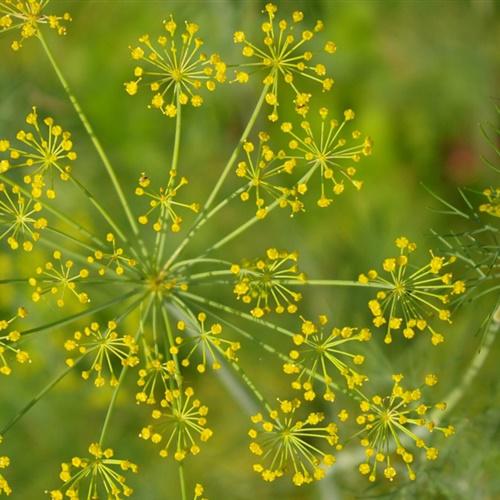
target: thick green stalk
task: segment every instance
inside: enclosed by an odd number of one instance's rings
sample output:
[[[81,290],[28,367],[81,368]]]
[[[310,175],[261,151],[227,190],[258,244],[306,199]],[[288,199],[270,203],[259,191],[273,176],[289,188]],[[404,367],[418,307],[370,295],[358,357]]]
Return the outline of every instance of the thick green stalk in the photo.
[[[184,471],[183,467],[182,462],[179,462],[178,466],[181,495],[181,499],[183,500],[187,500],[186,484],[185,480]]]
[[[71,91],[67,82],[52,54],[45,40],[41,31],[38,32],[38,37],[45,52],[62,86],[71,102],[94,146],[110,178],[122,205],[134,234],[138,235],[138,228],[115,172],[94,131],[82,109],[78,101]]]

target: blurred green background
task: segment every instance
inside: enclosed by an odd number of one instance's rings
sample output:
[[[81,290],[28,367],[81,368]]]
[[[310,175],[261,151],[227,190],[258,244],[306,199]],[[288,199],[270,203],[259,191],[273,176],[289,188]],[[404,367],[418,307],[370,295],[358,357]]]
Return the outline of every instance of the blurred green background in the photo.
[[[311,26],[318,17],[325,21],[325,38],[334,40],[339,50],[329,61],[336,87],[319,98],[340,116],[346,107],[356,110],[358,127],[374,139],[374,154],[362,162],[359,170],[365,186],[359,193],[349,188],[328,210],[311,209],[291,220],[286,213],[275,213],[222,251],[221,257],[236,261],[261,254],[268,246],[299,250],[301,267],[311,277],[353,279],[392,252],[394,237],[405,234],[423,249],[437,246],[429,230],[445,231],[457,222],[430,209],[438,205],[421,183],[452,202],[460,203],[457,185],[480,189],[494,180],[479,158],[490,153],[478,127],[479,123],[497,123],[499,68],[499,4],[493,1],[343,1],[313,0],[277,2],[283,14],[301,8]],[[144,171],[160,182],[169,159],[174,124],[146,107],[146,93],[131,98],[123,91],[123,83],[131,78],[133,65],[127,50],[142,33],[158,33],[167,14],[199,23],[207,47],[219,51],[228,63],[240,59],[231,35],[237,28],[259,35],[261,1],[173,1],[77,0],[51,2],[50,11],[70,11],[74,19],[65,38],[47,35],[48,41],[117,170],[130,199],[139,174]],[[186,463],[189,483],[202,482],[210,499],[320,499],[385,497],[491,499],[500,497],[499,458],[499,383],[496,345],[471,390],[450,417],[459,432],[446,445],[439,460],[421,470],[416,484],[378,485],[370,488],[354,469],[343,470],[317,485],[292,489],[285,480],[269,486],[252,474],[247,446],[247,414],[213,375],[195,381],[211,410],[210,421],[217,435],[197,458]],[[59,463],[84,450],[100,428],[111,390],[97,391],[74,375],[66,379],[10,432],[3,446],[14,463],[7,474],[14,489],[13,498],[34,500],[58,484]],[[106,174],[36,40],[27,41],[21,53],[11,53],[7,36],[0,36],[0,137],[13,136],[33,104],[73,132],[79,159],[74,169],[110,210],[118,212],[117,202],[110,194]],[[190,180],[189,199],[203,201],[239,136],[259,91],[257,77],[249,87],[228,86],[208,98],[201,110],[186,110],[181,167]],[[402,369],[415,383],[430,369],[442,378],[434,396],[443,397],[458,382],[480,343],[478,326],[495,302],[490,295],[472,307],[464,307],[448,330],[445,345],[434,349],[427,339],[388,347],[374,341],[370,349],[370,379],[381,385],[390,373]],[[140,500],[178,499],[177,471],[159,458],[153,448],[136,438],[148,412],[131,404],[123,390],[109,436],[110,445],[140,465],[141,473],[130,480]],[[39,334],[27,345],[35,360],[30,367],[17,368],[17,375],[1,379],[0,417],[4,423],[64,366],[63,340],[71,330]],[[339,324],[365,325],[371,320],[365,306],[370,294],[362,290],[313,289],[304,300],[308,316],[326,312]],[[250,345],[241,362],[270,399],[288,389],[279,365]],[[215,240],[221,228],[236,226],[247,211],[237,205],[197,238],[190,250],[193,255]],[[3,247],[0,256],[0,278],[29,273],[35,265],[27,255],[13,262]],[[70,196],[59,198],[67,213],[91,224],[94,214]],[[4,287],[0,288],[0,314],[18,304],[26,290]],[[256,361],[272,368],[256,371]],[[268,341],[268,331],[255,334]],[[233,176],[227,192],[238,182]]]

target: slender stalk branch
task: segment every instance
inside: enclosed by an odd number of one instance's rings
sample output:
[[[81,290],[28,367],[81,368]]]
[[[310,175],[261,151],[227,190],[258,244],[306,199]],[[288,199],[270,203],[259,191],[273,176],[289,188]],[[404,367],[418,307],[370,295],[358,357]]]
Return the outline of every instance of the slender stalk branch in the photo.
[[[27,412],[42,398],[53,388],[74,368],[80,363],[84,356],[82,356],[76,360],[75,363],[67,367],[49,383],[35,396],[0,430],[0,436],[5,435]]]
[[[25,337],[31,334],[49,330],[55,327],[59,327],[73,322],[79,319],[95,313],[106,309],[115,304],[122,302],[138,293],[140,289],[135,289],[114,299],[94,307],[52,322],[21,332],[21,336]]]
[[[70,89],[68,83],[55,60],[40,30],[38,38],[62,86],[71,102],[94,146],[111,180],[133,231],[134,235],[138,235],[138,227],[133,216],[115,172],[94,131],[82,109],[78,101]]]

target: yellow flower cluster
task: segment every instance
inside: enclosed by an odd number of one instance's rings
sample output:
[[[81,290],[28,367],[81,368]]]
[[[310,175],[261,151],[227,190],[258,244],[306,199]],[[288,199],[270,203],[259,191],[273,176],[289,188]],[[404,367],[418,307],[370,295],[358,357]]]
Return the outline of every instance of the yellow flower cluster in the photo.
[[[85,458],[73,457],[70,462],[62,464],[59,476],[64,485],[60,488],[49,492],[51,500],[62,500],[66,497],[73,500],[77,500],[81,498],[106,498],[110,500],[119,500],[132,495],[133,489],[126,484],[126,479],[122,472],[130,471],[137,474],[138,470],[137,465],[127,460],[114,458],[114,451],[109,448],[103,449],[99,443],[92,443],[88,449],[90,456]]]
[[[297,304],[303,295],[290,289],[287,285],[297,283],[304,283],[306,279],[304,273],[298,271],[297,263],[298,257],[297,252],[279,251],[275,248],[268,248],[265,258],[244,262],[240,265],[235,264],[231,266],[231,272],[235,274],[237,279],[233,291],[237,298],[242,300],[246,304],[255,304],[250,313],[257,318],[261,318],[264,314],[273,310],[279,314],[286,311],[291,314],[296,313],[298,309]]]
[[[362,188],[362,182],[355,179],[357,170],[354,164],[358,163],[362,157],[370,155],[372,150],[372,140],[368,137],[363,138],[361,133],[358,129],[351,132],[352,139],[358,143],[350,145],[342,133],[346,127],[347,123],[353,120],[355,116],[353,111],[349,109],[344,112],[344,118],[340,125],[337,120],[329,119],[329,110],[324,107],[318,111],[322,121],[319,130],[314,131],[310,122],[303,120],[300,125],[302,130],[300,134],[295,131],[291,122],[284,122],[281,126],[281,130],[292,137],[288,144],[290,151],[289,157],[291,161],[304,161],[312,168],[311,173],[319,167],[321,184],[321,193],[316,205],[320,207],[328,207],[333,200],[326,194],[325,183],[330,183],[332,187],[332,193],[338,195],[344,192],[345,186],[345,181],[351,184],[358,190]]]
[[[114,358],[119,359],[122,366],[135,366],[140,362],[136,355],[138,348],[134,338],[129,335],[121,335],[116,332],[117,324],[115,321],[109,321],[106,328],[103,330],[97,322],[93,322],[81,331],[76,331],[73,336],[73,339],[67,340],[64,345],[65,349],[69,352],[74,352],[80,355],[93,355],[93,359],[92,364],[89,370],[82,371],[82,378],[86,380],[90,378],[91,373],[95,371],[95,376],[94,383],[96,387],[102,387],[105,383],[104,371],[108,370],[110,373],[110,385],[116,386],[118,382],[114,372],[113,363]],[[71,367],[75,362],[74,358],[68,358],[66,362]]]
[[[183,176],[175,186],[174,180],[175,176],[175,172],[171,172],[170,180],[166,188],[160,188],[159,194],[147,190],[151,182],[149,178],[144,173],[139,180],[139,185],[135,190],[136,196],[145,196],[150,198],[149,206],[149,210],[138,218],[139,223],[145,225],[149,222],[152,213],[159,209],[158,217],[153,224],[154,231],[159,232],[164,230],[164,221],[170,220],[170,228],[172,232],[179,232],[181,228],[182,218],[178,215],[176,211],[178,207],[186,208],[196,213],[199,211],[199,204],[195,203],[188,204],[176,201],[175,198],[179,189],[188,183],[188,180]]]
[[[399,256],[387,258],[383,261],[382,267],[388,277],[380,276],[377,271],[373,270],[359,276],[359,282],[365,284],[370,282],[379,283],[386,289],[377,293],[376,298],[369,301],[369,308],[374,317],[373,322],[376,327],[381,327],[385,325],[386,331],[384,340],[387,344],[392,342],[392,332],[402,329],[404,338],[412,339],[417,331],[428,330],[431,334],[431,341],[434,346],[444,341],[443,335],[434,330],[428,321],[429,317],[436,316],[443,321],[451,322],[450,318],[451,312],[442,306],[448,303],[451,295],[458,295],[465,292],[465,283],[460,280],[454,281],[452,273],[443,270],[455,261],[455,257],[446,258],[431,254],[430,261],[424,266],[414,271],[409,267],[409,256],[416,248],[416,244],[411,242],[405,237],[398,237],[395,242],[396,246],[399,250]]]
[[[12,493],[12,489],[10,488],[9,484],[1,472],[0,474],[0,494],[10,495]],[[8,468],[10,465],[10,461],[9,457],[4,455],[0,455],[0,470]],[[4,439],[0,434],[0,445]]]
[[[21,338],[21,334],[16,328],[6,333],[1,333],[9,329],[11,324],[18,319],[24,319],[27,315],[27,310],[23,307],[19,307],[16,314],[11,318],[7,320],[0,320],[0,374],[7,375],[11,375],[12,369],[8,363],[6,355],[9,353],[14,355],[17,362],[23,364],[30,361],[29,354],[25,351],[19,349],[12,345],[18,342]]]
[[[204,87],[210,91],[215,90],[217,83],[223,83],[226,78],[226,65],[217,54],[209,56],[200,51],[204,41],[195,36],[199,29],[197,24],[190,22],[185,22],[185,29],[181,34],[177,30],[177,25],[172,16],[164,22],[165,33],[157,37],[155,44],[149,35],[144,35],[139,38],[140,46],[130,47],[132,59],[141,63],[134,70],[134,80],[125,83],[126,92],[130,95],[135,95],[143,80],[147,83],[153,94],[150,107],[158,109],[167,117],[175,117],[179,110],[179,106],[190,103],[194,108],[203,105],[203,99],[199,92]]]
[[[167,390],[160,404],[160,408],[152,411],[153,424],[143,428],[140,433],[140,437],[145,440],[149,440],[153,443],[163,445],[159,455],[165,459],[173,449],[173,456],[176,461],[183,461],[188,454],[197,455],[200,451],[200,447],[194,437],[198,437],[201,442],[207,442],[213,435],[212,429],[206,428],[208,408],[197,399],[193,399],[194,393],[193,389],[189,387],[185,389]]]
[[[59,250],[55,250],[52,255],[54,261],[47,261],[44,266],[40,266],[36,268],[36,273],[37,277],[31,277],[28,282],[35,290],[32,294],[32,300],[38,303],[43,296],[49,294],[57,297],[56,302],[57,306],[61,308],[65,306],[66,302],[66,295],[69,294],[77,299],[80,304],[87,304],[90,300],[88,296],[85,292],[79,292],[76,288],[76,282],[88,277],[89,273],[87,269],[83,268],[76,272],[74,270],[74,262],[71,260],[63,260],[62,254]]]
[[[16,250],[21,247],[28,252],[32,250],[35,242],[39,240],[40,236],[40,231],[46,228],[48,224],[45,218],[38,215],[42,209],[42,204],[38,201],[31,199],[27,199],[21,194],[19,186],[15,185],[9,190],[4,183],[0,183],[0,240],[6,238],[7,243],[12,250]]]
[[[324,64],[312,62],[314,52],[304,49],[318,33],[323,30],[323,21],[317,21],[313,29],[300,29],[300,24],[304,18],[304,14],[300,11],[293,12],[290,20],[282,19],[277,21],[276,16],[279,7],[269,2],[265,7],[264,12],[268,19],[261,24],[263,35],[263,44],[259,46],[250,41],[242,30],[234,33],[234,42],[243,45],[242,54],[250,62],[240,64],[241,70],[237,70],[233,81],[245,83],[249,80],[249,73],[246,69],[253,71],[260,69],[266,74],[262,82],[270,89],[265,96],[266,103],[270,105],[272,110],[268,117],[271,121],[278,121],[279,87],[284,84],[289,86],[294,92],[295,98],[294,102],[296,111],[303,116],[308,112],[311,94],[298,89],[296,77],[300,77],[318,83],[324,91],[330,90],[334,83],[333,79],[327,76],[327,70]],[[333,42],[327,41],[324,46],[324,51],[329,54],[335,53],[336,47]]]
[[[33,198],[38,198],[42,196],[44,189],[47,197],[53,199],[56,195],[54,186],[56,173],[61,180],[66,181],[70,178],[71,168],[69,163],[77,159],[77,154],[73,150],[73,145],[70,132],[64,131],[62,127],[54,122],[54,118],[48,117],[43,119],[43,128],[39,122],[37,110],[34,106],[26,118],[26,122],[35,132],[22,130],[17,133],[16,139],[25,146],[14,147],[7,139],[0,140],[0,153],[5,152],[9,154],[8,159],[0,159],[0,174],[15,168],[26,168],[30,170],[24,177],[24,182],[31,186]]]
[[[61,23],[71,21],[71,17],[69,13],[65,13],[61,16],[49,14],[44,14],[43,10],[50,0],[0,0],[0,33],[16,29],[20,31],[20,39],[12,42],[11,47],[14,51],[19,50],[26,39],[38,36],[39,32],[39,24],[43,24],[54,30],[60,35],[66,35],[66,27]]]
[[[99,263],[100,265],[97,272],[100,276],[104,276],[109,269],[113,268],[116,274],[120,276],[124,274],[126,268],[132,268],[136,266],[136,262],[135,259],[129,258],[124,255],[124,249],[116,245],[116,236],[112,233],[108,233],[106,236],[106,240],[111,246],[111,251],[107,252],[100,250],[95,250],[93,255],[87,257],[87,262],[90,264]]]
[[[484,203],[479,206],[479,211],[486,213],[495,217],[500,217],[500,188],[488,188],[483,191],[483,195],[487,198],[487,203]]]
[[[242,201],[248,201],[250,197],[250,192],[254,191],[257,218],[262,219],[267,215],[268,209],[265,196],[271,201],[278,200],[281,207],[291,207],[292,214],[302,210],[302,203],[293,197],[296,193],[284,186],[275,184],[275,179],[283,173],[291,175],[297,162],[286,157],[283,150],[275,152],[268,146],[269,134],[260,131],[258,149],[251,141],[247,141],[242,145],[247,159],[239,162],[236,169],[237,176],[244,179],[248,182],[247,189],[239,195]]]
[[[322,479],[325,475],[325,469],[335,464],[335,458],[331,453],[327,453],[317,446],[315,442],[325,442],[331,447],[341,448],[338,442],[337,425],[333,423],[324,424],[325,414],[314,412],[310,413],[302,420],[297,419],[296,412],[302,404],[298,399],[281,401],[278,410],[270,410],[266,419],[260,412],[251,418],[254,425],[248,432],[251,442],[249,446],[251,452],[261,459],[253,465],[253,469],[266,481],[272,481],[288,473],[291,477],[293,483],[298,486]]]
[[[138,373],[139,377],[137,384],[141,390],[135,394],[137,403],[156,404],[157,400],[157,394],[163,395],[168,389],[167,381],[177,374],[176,362],[173,360],[164,361],[162,354],[154,351],[146,345],[143,350],[145,353],[145,359]]]
[[[367,377],[356,370],[353,366],[363,365],[365,359],[363,355],[353,353],[345,347],[353,342],[365,342],[371,339],[371,332],[367,329],[358,330],[350,327],[327,329],[328,319],[327,315],[320,315],[317,324],[309,320],[302,319],[301,331],[293,336],[294,349],[289,354],[291,361],[284,364],[283,369],[285,373],[296,377],[291,386],[297,390],[302,390],[304,399],[310,402],[316,398],[315,384],[321,382],[324,386],[323,398],[327,401],[333,402],[335,398],[331,385],[334,380],[333,371],[338,372],[345,380],[349,389],[361,386]]]
[[[408,443],[413,443],[419,449],[424,449],[427,460],[436,460],[439,451],[435,448],[427,446],[423,436],[436,430],[440,431],[446,438],[454,433],[453,427],[449,426],[445,428],[437,426],[433,421],[426,418],[426,414],[432,406],[423,402],[421,388],[406,390],[400,385],[403,375],[393,375],[394,384],[390,395],[385,397],[376,395],[369,399],[363,396],[363,400],[360,404],[361,413],[356,419],[356,423],[362,428],[357,434],[361,440],[361,444],[365,449],[366,461],[359,466],[359,470],[363,475],[367,475],[370,481],[375,481],[378,467],[384,466],[383,474],[390,482],[397,476],[397,470],[393,458],[394,453],[406,469],[410,479],[414,480],[416,475],[412,467],[414,456],[408,449]],[[425,377],[425,386],[434,386],[437,382],[437,376],[430,374]],[[436,403],[435,408],[443,411],[446,407],[445,403]]]
[[[212,369],[217,370],[221,368],[219,356],[229,360],[237,361],[236,353],[240,348],[240,343],[221,338],[223,328],[220,323],[214,323],[207,329],[206,322],[206,313],[200,312],[197,317],[198,321],[194,328],[186,327],[185,321],[179,321],[177,324],[178,331],[187,332],[186,339],[179,338],[179,344],[182,344],[181,349],[186,347],[187,353],[182,355],[181,365],[184,367],[189,367],[191,357],[197,352],[201,358],[195,367],[199,373],[205,373],[208,362],[210,362]],[[171,354],[177,354],[178,348],[174,346],[171,350]]]

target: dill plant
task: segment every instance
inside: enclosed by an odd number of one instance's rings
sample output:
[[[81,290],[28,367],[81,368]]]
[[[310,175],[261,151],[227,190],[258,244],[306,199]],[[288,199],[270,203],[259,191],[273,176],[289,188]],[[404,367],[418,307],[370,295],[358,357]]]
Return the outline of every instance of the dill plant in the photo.
[[[301,267],[297,251],[275,248],[271,234],[264,255],[242,257],[225,254],[225,246],[280,208],[297,217],[307,208],[323,217],[346,188],[362,189],[362,161],[372,153],[372,139],[354,127],[355,113],[350,108],[341,112],[316,105],[315,93],[331,91],[334,85],[327,62],[336,51],[335,42],[324,38],[321,20],[309,26],[302,11],[280,18],[276,5],[264,5],[260,41],[236,30],[232,41],[241,47],[242,60],[228,64],[220,54],[207,52],[196,22],[179,23],[171,14],[154,35],[144,34],[131,46],[132,76],[123,89],[131,96],[148,94],[148,106],[165,116],[165,126],[175,129],[170,162],[164,169],[164,183],[156,187],[146,172],[137,172],[136,198],[144,204],[136,214],[115,170],[45,39],[47,28],[63,35],[72,16],[47,14],[48,0],[0,0],[0,32],[13,35],[12,50],[36,50],[29,41],[39,45],[94,146],[125,217],[124,227],[79,179],[77,145],[59,120],[42,114],[35,105],[28,111],[25,128],[0,140],[0,237],[4,251],[31,253],[34,264],[30,276],[1,279],[0,285],[16,285],[25,293],[25,301],[0,323],[0,374],[15,375],[15,363],[29,363],[30,336],[65,328],[66,368],[0,430],[0,438],[10,437],[14,426],[30,407],[74,369],[97,388],[112,385],[113,393],[93,442],[76,444],[87,456],[71,456],[60,466],[59,481],[46,478],[49,498],[120,498],[133,495],[131,474],[140,472],[132,460],[117,457],[107,438],[118,394],[126,377],[136,377],[138,390],[127,396],[131,404],[147,405],[150,417],[136,424],[139,437],[152,443],[160,456],[177,464],[180,484],[172,495],[184,499],[205,497],[204,486],[185,477],[184,463],[218,442],[210,423],[209,403],[196,397],[198,376],[215,376],[224,365],[253,396],[259,411],[249,417],[248,450],[254,457],[253,471],[268,483],[286,477],[297,487],[322,479],[335,467],[336,457],[359,444],[358,472],[369,481],[398,481],[400,474],[415,480],[415,461],[439,460],[437,433],[449,438],[455,428],[441,421],[448,405],[429,394],[438,381],[436,374],[422,373],[420,387],[405,385],[403,373],[384,374],[393,385],[387,395],[370,386],[370,374],[363,370],[365,358],[357,346],[370,342],[412,341],[428,333],[432,345],[442,344],[451,320],[453,303],[468,292],[468,283],[452,274],[460,253],[448,244],[448,256],[431,253],[413,265],[417,245],[404,236],[395,239],[396,252],[384,260],[379,271],[372,269],[352,280],[312,278]],[[253,82],[261,87],[237,145],[203,201],[189,198],[189,169],[182,164],[182,132],[212,92],[224,92],[225,84],[242,85]],[[314,319],[300,306],[310,287],[365,287],[374,293],[368,304],[374,325],[349,326],[332,324],[327,312]],[[250,342],[276,357],[276,366],[291,378],[287,394],[274,394],[270,387],[259,388],[239,364]],[[252,206],[248,218],[227,233],[222,225],[220,237],[199,255],[185,256],[199,230],[239,202]],[[61,189],[79,193],[98,214],[100,231],[94,232],[57,206]],[[477,210],[498,217],[498,188],[485,191],[486,200]],[[59,316],[51,322],[30,324],[31,311],[55,306]],[[0,493],[9,495],[12,491],[3,470],[10,466],[10,458],[0,455]],[[209,293],[214,286],[227,288],[226,302],[219,302]],[[290,108],[296,113],[295,120],[281,121],[280,110]],[[290,344],[285,352],[275,346],[272,338],[281,336]],[[310,191],[316,191],[316,206],[306,207]],[[255,330],[268,332],[265,343],[257,338]],[[221,195],[224,185],[234,186],[231,195]]]

